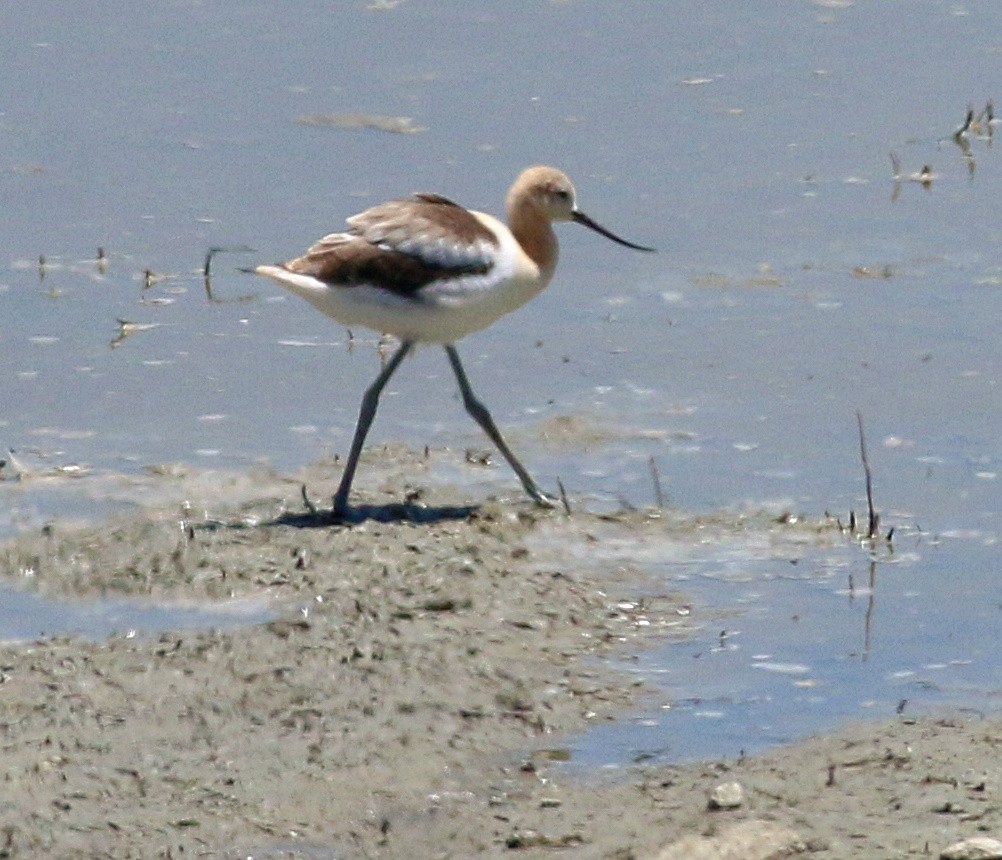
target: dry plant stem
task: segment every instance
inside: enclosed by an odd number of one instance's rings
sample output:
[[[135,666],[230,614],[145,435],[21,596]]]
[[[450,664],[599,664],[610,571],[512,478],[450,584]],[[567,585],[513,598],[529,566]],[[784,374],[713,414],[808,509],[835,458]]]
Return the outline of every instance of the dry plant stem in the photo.
[[[565,511],[568,516],[572,515],[572,509],[564,486],[561,480],[558,477],[557,482],[560,495],[560,499]]]
[[[857,419],[859,434],[861,458],[864,470],[868,511],[868,529],[867,538],[874,539],[878,536],[879,518],[875,511],[873,502],[872,475],[868,459],[864,431],[862,412],[857,410]]]
[[[316,515],[318,511],[316,506],[310,499],[308,495],[306,484],[304,482],[301,486],[301,497],[305,507],[311,515]]]
[[[653,455],[648,458],[648,463],[654,491],[655,503],[658,509],[664,509],[665,505],[665,498],[663,492],[658,469]]]
[[[222,303],[226,301],[246,301],[255,298],[255,294],[248,294],[229,299],[217,297],[213,292],[212,283],[212,262],[214,257],[222,253],[247,253],[255,250],[245,245],[238,246],[212,247],[207,251],[202,268],[202,274],[203,284],[208,301],[215,303]],[[252,273],[253,269],[237,267],[237,271],[244,273]]]
[[[209,301],[212,302],[216,300],[212,291],[212,281],[211,270],[212,258],[221,249],[215,248],[210,248],[207,252],[204,260],[203,271],[203,284],[206,295]]]

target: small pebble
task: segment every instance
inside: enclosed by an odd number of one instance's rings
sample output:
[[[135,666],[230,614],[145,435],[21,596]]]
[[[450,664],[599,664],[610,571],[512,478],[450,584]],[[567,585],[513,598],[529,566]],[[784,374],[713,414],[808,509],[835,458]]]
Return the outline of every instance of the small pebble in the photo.
[[[939,860],[1002,860],[1002,841],[988,837],[979,836],[965,839],[953,844],[941,852]]]
[[[714,788],[710,795],[708,804],[710,809],[732,809],[741,806],[743,802],[743,789],[740,783],[733,781],[720,784]]]

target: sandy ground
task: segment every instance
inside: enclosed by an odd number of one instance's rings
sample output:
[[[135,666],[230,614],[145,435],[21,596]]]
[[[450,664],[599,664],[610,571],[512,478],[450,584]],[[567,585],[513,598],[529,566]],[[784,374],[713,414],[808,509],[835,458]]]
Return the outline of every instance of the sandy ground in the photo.
[[[580,565],[545,547],[604,541],[610,530],[639,546],[666,531],[695,539],[753,527],[792,541],[831,539],[830,526],[766,517],[696,518],[669,512],[628,512],[612,515],[539,511],[518,500],[463,508],[463,490],[443,488],[398,507],[421,457],[383,450],[381,479],[362,484],[369,520],[335,527],[304,511],[299,487],[304,479],[317,493],[336,484],[337,467],[321,465],[294,479],[265,473],[220,481],[162,470],[167,495],[183,486],[188,501],[85,528],[61,525],[35,530],[0,548],[2,574],[50,595],[127,595],[158,600],[197,601],[269,597],[276,612],[272,622],[222,631],[183,631],[155,637],[120,635],[99,642],[65,639],[0,646],[0,857],[469,858],[502,856],[600,858],[763,858],[809,854],[824,858],[936,857],[952,841],[978,835],[1002,836],[1002,721],[949,718],[866,724],[748,759],[623,771],[615,781],[569,774],[560,735],[620,716],[644,694],[632,677],[616,668],[623,655],[686,633],[686,596],[660,592],[628,564]],[[742,786],[743,800],[735,809],[709,809],[713,788],[733,780]]]

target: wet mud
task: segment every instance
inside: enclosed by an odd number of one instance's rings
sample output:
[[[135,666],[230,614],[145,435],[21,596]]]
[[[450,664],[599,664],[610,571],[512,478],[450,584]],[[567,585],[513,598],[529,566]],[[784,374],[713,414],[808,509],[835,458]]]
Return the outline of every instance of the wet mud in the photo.
[[[565,534],[579,546],[616,537],[640,545],[666,533],[699,541],[743,529],[767,530],[783,541],[831,540],[830,524],[755,515],[700,518],[668,511],[631,511],[612,515],[538,510],[517,499],[470,504],[457,487],[411,492],[404,477],[421,457],[383,451],[384,471],[363,490],[359,521],[339,526],[325,521],[320,490],[335,485],[336,464],[319,465],[294,478],[268,473],[218,481],[166,469],[157,480],[171,482],[176,501],[83,526],[57,523],[29,531],[0,547],[0,565],[9,581],[59,597],[127,596],[155,601],[198,602],[268,596],[276,613],[268,623],[225,630],[182,630],[153,637],[128,631],[102,640],[59,638],[0,646],[1,857],[301,857],[306,858],[566,856],[589,858],[776,857],[806,852],[830,858],[934,856],[953,840],[1002,831],[1002,723],[969,716],[862,725],[739,761],[622,769],[612,777],[568,771],[563,737],[642,705],[646,690],[622,665],[631,653],[686,634],[689,612],[685,596],[660,590],[635,567],[617,562],[584,565],[552,549]],[[725,781],[741,784],[737,806],[712,809],[708,797]],[[317,514],[304,505],[302,484],[316,497]]]

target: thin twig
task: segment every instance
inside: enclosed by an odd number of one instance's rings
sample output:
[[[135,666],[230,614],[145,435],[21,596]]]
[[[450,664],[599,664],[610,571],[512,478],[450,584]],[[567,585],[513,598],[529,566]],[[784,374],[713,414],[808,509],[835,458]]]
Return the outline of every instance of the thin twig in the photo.
[[[654,491],[655,502],[658,509],[664,509],[665,505],[665,498],[663,492],[658,467],[652,454],[648,459],[648,464]]]
[[[868,539],[875,539],[878,535],[879,517],[876,513],[873,502],[872,475],[868,459],[865,438],[862,412],[857,410],[857,419],[859,434],[861,458],[865,477],[868,512]]]
[[[973,106],[969,105],[965,117],[964,123],[954,133],[954,137],[958,139],[969,131],[975,119],[975,114]]]
[[[310,500],[308,496],[306,484],[305,483],[301,485],[301,496],[305,507],[311,515],[316,515],[318,512],[316,505]]]
[[[204,259],[203,272],[203,283],[207,298],[211,301],[215,300],[212,292],[211,279],[211,265],[213,257],[220,249],[213,247],[208,250]]]
[[[253,253],[254,249],[245,245],[236,246],[212,247],[207,251],[204,261],[202,270],[203,284],[209,302],[220,303],[227,301],[247,301],[257,297],[253,294],[243,295],[229,299],[216,297],[213,292],[212,285],[212,275],[211,270],[213,258],[222,253]],[[237,268],[239,272],[250,274],[254,274],[254,268]]]
[[[566,490],[561,480],[557,477],[557,482],[560,493],[560,498],[567,515],[570,516],[572,512]]]

